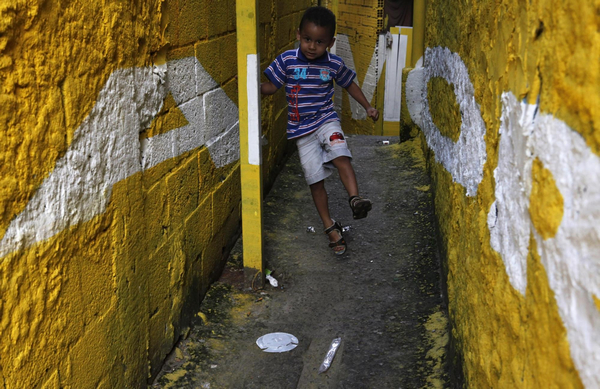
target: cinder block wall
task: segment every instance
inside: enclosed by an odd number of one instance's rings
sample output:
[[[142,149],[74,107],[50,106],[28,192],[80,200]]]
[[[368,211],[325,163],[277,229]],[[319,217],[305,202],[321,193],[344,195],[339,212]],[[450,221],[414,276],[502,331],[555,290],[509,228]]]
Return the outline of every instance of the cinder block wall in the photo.
[[[260,8],[259,23],[259,47],[261,68],[263,72],[277,56],[284,51],[295,48],[296,32],[301,20],[304,10],[317,2],[309,0],[291,1],[271,0],[262,0],[258,3]],[[280,88],[274,95],[262,97],[262,124],[263,136],[266,144],[263,148],[263,177],[266,189],[273,182],[279,170],[277,164],[282,158],[286,151],[294,150],[295,142],[287,142],[287,135],[286,131],[288,116],[287,104],[284,88]],[[261,79],[264,83],[267,79],[261,72]]]
[[[196,1],[97,2],[73,1],[52,5],[36,0],[0,4],[0,251],[0,386],[8,388],[110,388],[143,387],[158,371],[166,354],[183,333],[211,281],[218,276],[229,248],[239,229],[240,211],[235,1]],[[261,27],[278,29],[263,42],[263,52],[290,45],[296,37],[284,32],[287,24],[276,19],[295,18],[300,9],[285,9],[284,2],[261,2]],[[266,184],[272,181],[276,167],[285,150],[285,129],[267,125],[263,129],[269,144],[264,149]],[[263,117],[268,124],[277,112],[265,104]]]
[[[411,123],[423,131],[414,142],[423,144],[429,156],[437,216],[446,262],[449,308],[455,344],[462,360],[462,372],[468,387],[550,388],[600,387],[600,260],[600,112],[599,31],[598,4],[569,0],[558,3],[542,0],[527,2],[498,2],[485,0],[477,2],[428,2],[424,68],[406,72],[404,125]]]
[[[337,14],[337,29],[336,54],[343,58],[344,62],[357,73],[356,81],[371,104],[382,112],[382,107],[377,107],[377,82],[381,75],[377,73],[377,60],[384,62],[384,58],[377,58],[376,53],[378,37],[378,7],[382,8],[383,0],[340,0],[336,1],[328,1],[326,5]],[[375,123],[370,119],[366,120],[366,114],[362,106],[355,102],[344,89],[336,86],[335,97],[336,106],[340,107],[342,124],[344,131],[351,134],[375,134]],[[378,93],[383,93],[381,87]]]

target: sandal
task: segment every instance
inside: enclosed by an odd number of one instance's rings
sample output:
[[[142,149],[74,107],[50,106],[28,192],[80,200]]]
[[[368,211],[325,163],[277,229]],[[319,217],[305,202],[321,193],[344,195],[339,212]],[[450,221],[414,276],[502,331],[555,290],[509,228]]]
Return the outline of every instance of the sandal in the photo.
[[[352,196],[349,200],[350,206],[353,212],[353,219],[361,219],[366,217],[368,213],[372,208],[372,204],[371,200],[363,198],[360,196]]]
[[[335,242],[330,242],[329,245],[333,250],[335,255],[342,255],[345,253],[347,246],[342,234],[342,226],[337,222],[333,220],[333,225],[323,231],[327,236],[332,232],[336,231],[339,235],[340,239]]]

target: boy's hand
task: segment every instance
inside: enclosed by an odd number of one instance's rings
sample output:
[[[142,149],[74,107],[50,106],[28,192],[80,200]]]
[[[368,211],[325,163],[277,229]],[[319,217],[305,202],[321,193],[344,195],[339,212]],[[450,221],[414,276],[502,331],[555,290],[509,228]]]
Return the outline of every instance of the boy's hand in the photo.
[[[379,114],[378,110],[372,107],[368,107],[366,111],[367,112],[367,116],[372,118],[374,120],[372,121],[377,121],[379,116]]]
[[[261,83],[260,88],[261,93],[263,94],[270,95],[274,94],[277,90],[278,89],[272,82],[269,81]]]

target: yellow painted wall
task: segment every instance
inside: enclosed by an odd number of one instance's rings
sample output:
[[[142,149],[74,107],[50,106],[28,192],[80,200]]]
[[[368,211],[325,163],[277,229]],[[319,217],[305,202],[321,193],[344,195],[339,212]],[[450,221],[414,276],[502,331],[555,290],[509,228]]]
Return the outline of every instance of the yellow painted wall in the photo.
[[[485,127],[485,160],[482,179],[474,196],[469,196],[465,189],[437,159],[433,149],[426,150],[435,193],[435,203],[447,276],[449,308],[455,342],[462,359],[462,371],[468,388],[575,388],[584,386],[584,369],[578,370],[574,364],[574,355],[589,352],[597,354],[600,350],[584,350],[569,340],[564,317],[557,306],[557,293],[571,293],[553,289],[549,282],[548,270],[540,258],[540,244],[554,237],[563,219],[563,198],[552,175],[537,158],[531,167],[532,185],[528,214],[532,221],[533,231],[528,243],[525,293],[521,294],[511,283],[502,256],[491,247],[487,213],[496,199],[494,174],[499,162],[499,145],[503,135],[499,134],[503,106],[502,93],[510,93],[532,106],[539,101],[539,114],[549,114],[582,136],[593,160],[600,156],[600,73],[598,65],[600,46],[599,2],[569,0],[558,3],[545,0],[499,2],[486,0],[475,2],[449,2],[428,0],[426,27],[426,46],[447,48],[464,62]],[[432,118],[442,135],[456,142],[460,133],[461,121],[452,87],[442,78],[433,77],[427,85],[427,95]],[[408,112],[403,110],[402,124],[416,126],[407,119]],[[596,339],[600,328],[596,327],[587,335]],[[590,307],[598,301],[596,296],[589,294]],[[519,162],[516,158],[514,175],[518,174]],[[599,288],[590,281],[586,287]],[[574,176],[588,173],[576,170]],[[570,144],[561,147],[568,153]],[[555,272],[554,278],[567,275]]]
[[[211,281],[218,276],[229,247],[239,231],[240,208],[239,163],[216,164],[208,148],[202,145],[135,173],[104,188],[103,196],[109,199],[105,208],[91,219],[68,225],[49,237],[11,248],[3,239],[0,272],[0,388],[110,388],[143,387],[160,370],[163,359],[183,333]],[[152,102],[152,90],[144,97],[141,81],[129,89],[112,82],[133,69],[141,69],[136,76],[148,78],[159,91],[165,83],[158,80],[167,65],[194,57],[209,75],[210,92],[224,91],[227,98],[237,105],[237,83],[235,1],[191,1],[101,2],[69,1],[58,4],[36,1],[0,2],[0,239],[20,217],[33,211],[28,208],[53,173],[61,172],[60,167],[90,115],[109,114],[111,98],[106,93],[115,93],[114,99]],[[139,145],[187,126],[185,103],[177,103],[169,92],[151,120],[139,129]],[[264,127],[269,144],[263,151],[267,182],[272,182],[285,148],[285,128]],[[280,9],[282,2],[262,3],[262,27],[283,31],[286,17],[298,22],[298,9]],[[287,48],[295,38],[270,32],[263,49]],[[137,124],[119,120],[98,125],[92,133],[111,135],[113,126],[127,128]],[[67,218],[78,212],[83,200],[72,208],[50,212]],[[97,174],[114,161],[102,160]],[[121,90],[134,90],[133,96],[119,96]],[[225,131],[206,124],[206,131]],[[268,101],[262,111],[275,111]],[[65,179],[59,186],[78,185]],[[91,177],[81,177],[81,189]],[[112,113],[128,119],[128,112]],[[266,21],[274,15],[283,21]],[[53,208],[58,202],[50,201],[46,207]],[[128,107],[121,104],[118,109],[127,112]]]
[[[382,8],[382,0],[337,0],[337,34],[347,35],[351,49],[358,81],[360,86],[364,89],[365,76],[369,70],[369,66],[378,41],[378,29],[382,26],[378,26],[378,7]],[[357,120],[352,118],[348,93],[343,90],[342,111],[341,119],[344,131],[351,134],[375,134],[375,124],[371,119],[365,120]],[[377,90],[371,100],[371,105],[379,109],[381,115],[383,108],[377,106]],[[338,52],[344,59],[347,55]],[[328,7],[333,8],[331,0]],[[379,93],[383,92],[381,87]]]
[[[266,82],[266,77],[262,73],[279,54],[295,47],[296,37],[296,32],[303,14],[308,7],[315,5],[312,0],[288,1],[269,0],[259,2],[259,29],[258,33],[260,60],[261,81]],[[277,93],[271,96],[263,95],[261,116],[263,136],[268,143],[263,149],[263,178],[267,189],[274,180],[279,170],[277,164],[282,158],[286,151],[293,150],[294,142],[287,142],[287,115],[288,111],[284,88],[281,88]]]

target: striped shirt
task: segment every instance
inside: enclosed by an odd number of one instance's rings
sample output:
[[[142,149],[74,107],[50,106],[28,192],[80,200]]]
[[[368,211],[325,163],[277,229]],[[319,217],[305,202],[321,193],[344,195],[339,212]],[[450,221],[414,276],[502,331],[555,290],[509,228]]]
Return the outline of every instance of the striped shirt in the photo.
[[[342,87],[346,88],[351,85],[357,73],[345,66],[341,58],[328,52],[319,58],[309,61],[303,54],[300,49],[286,51],[278,56],[264,72],[267,78],[278,88],[285,85],[286,95],[288,103],[288,114],[287,139],[297,138],[315,131],[322,125],[328,122],[340,120],[334,109],[333,96],[334,91],[333,80]]]

